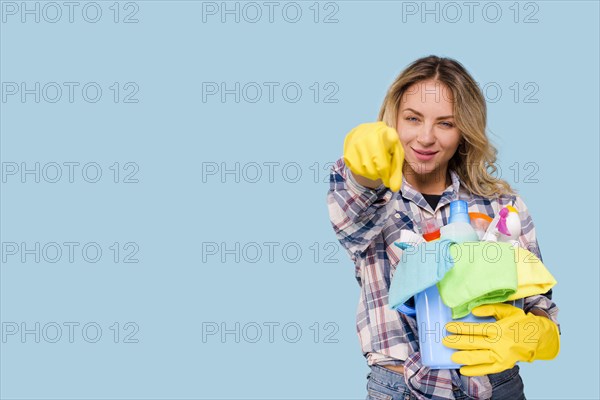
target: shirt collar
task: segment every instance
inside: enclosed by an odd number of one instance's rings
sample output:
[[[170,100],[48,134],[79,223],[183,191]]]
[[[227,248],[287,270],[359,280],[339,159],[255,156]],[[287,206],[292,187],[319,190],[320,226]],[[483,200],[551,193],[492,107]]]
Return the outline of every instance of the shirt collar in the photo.
[[[403,175],[402,185],[400,191],[402,197],[415,203],[415,204],[423,209],[428,211],[433,214],[438,209],[451,202],[459,199],[460,179],[458,175],[454,170],[450,169],[449,171],[452,183],[445,189],[435,210],[432,209],[429,204],[424,198],[421,193],[408,183]]]

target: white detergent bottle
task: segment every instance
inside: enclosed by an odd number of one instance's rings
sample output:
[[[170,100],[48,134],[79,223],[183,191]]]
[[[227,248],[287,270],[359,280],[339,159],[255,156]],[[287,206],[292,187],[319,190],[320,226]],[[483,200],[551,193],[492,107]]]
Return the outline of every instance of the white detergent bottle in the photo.
[[[495,322],[494,317],[477,317],[471,314],[459,319],[453,319],[451,308],[443,303],[436,284],[415,295],[416,316],[418,327],[420,351],[422,364],[432,369],[458,369],[462,366],[453,362],[450,356],[457,350],[446,347],[442,343],[442,338],[450,334],[445,328],[446,323],[453,321],[472,322]],[[448,224],[440,229],[440,240],[448,239],[458,243],[469,241],[479,241],[478,235],[470,223],[468,212],[467,202],[463,200],[457,200],[450,203],[450,214]]]
[[[498,242],[508,242],[515,246],[519,246],[519,237],[521,233],[521,223],[518,211],[514,206],[504,206],[490,224],[482,239],[483,241]]]

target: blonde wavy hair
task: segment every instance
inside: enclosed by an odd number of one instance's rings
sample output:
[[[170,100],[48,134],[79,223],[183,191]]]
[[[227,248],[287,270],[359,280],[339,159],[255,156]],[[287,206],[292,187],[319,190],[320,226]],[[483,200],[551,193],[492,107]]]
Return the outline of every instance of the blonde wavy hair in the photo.
[[[487,110],[484,96],[477,84],[464,67],[456,60],[431,55],[416,60],[400,73],[388,90],[377,118],[396,130],[400,102],[404,93],[415,83],[432,80],[445,84],[452,94],[453,102],[453,111],[456,125],[461,134],[461,141],[457,150],[449,161],[448,168],[454,170],[460,177],[462,186],[466,187],[470,192],[487,198],[499,196],[503,194],[513,195],[517,192],[505,181],[494,176],[497,170],[496,163],[497,150],[490,142],[486,134]]]

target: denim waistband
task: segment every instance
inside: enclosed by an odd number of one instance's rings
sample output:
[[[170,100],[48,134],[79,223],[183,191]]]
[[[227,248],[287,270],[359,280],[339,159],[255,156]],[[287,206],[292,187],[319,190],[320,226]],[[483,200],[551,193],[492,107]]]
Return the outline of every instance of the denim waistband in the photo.
[[[402,385],[404,382],[404,376],[402,373],[388,369],[379,365],[375,364],[370,366],[371,370],[369,376],[372,374],[376,374],[378,378],[377,380],[383,383],[391,386],[398,385],[399,381]],[[520,369],[518,365],[516,365],[512,368],[498,373],[487,375],[493,388],[511,379],[518,374]],[[461,391],[453,385],[456,394],[461,393]]]
[[[397,380],[400,376],[403,380],[403,374],[399,372],[391,370],[379,365],[375,364],[370,366],[372,372],[380,376],[381,377],[390,381]]]
[[[520,369],[518,364],[513,367],[499,373],[492,374],[488,374],[488,377],[492,386],[493,387],[497,386],[511,379],[519,373]]]
[[[408,387],[406,386],[403,374],[386,368],[382,366],[376,364],[370,366],[371,370],[368,375],[366,379],[371,379],[376,382],[391,389],[402,392],[409,393]]]

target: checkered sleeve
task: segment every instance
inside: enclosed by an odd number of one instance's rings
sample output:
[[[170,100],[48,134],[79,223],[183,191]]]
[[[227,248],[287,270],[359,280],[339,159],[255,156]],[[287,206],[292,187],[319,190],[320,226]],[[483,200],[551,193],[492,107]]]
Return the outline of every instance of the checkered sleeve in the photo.
[[[536,230],[532,218],[524,201],[520,196],[516,196],[514,207],[518,210],[520,217],[522,230],[519,239],[520,245],[534,254],[543,262],[539,246],[536,235]],[[559,309],[552,299],[552,288],[544,294],[535,295],[524,298],[524,306],[523,308],[526,313],[535,308],[544,312],[552,321],[556,323],[560,331],[560,325],[558,321],[558,315]]]
[[[330,186],[327,196],[327,201],[330,220],[337,238],[349,254],[353,262],[357,261],[372,242],[376,236],[380,234],[386,221],[393,211],[390,203],[393,193],[390,189],[382,185],[375,189],[369,189],[357,183],[341,157],[332,167],[330,173]]]

